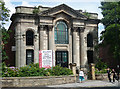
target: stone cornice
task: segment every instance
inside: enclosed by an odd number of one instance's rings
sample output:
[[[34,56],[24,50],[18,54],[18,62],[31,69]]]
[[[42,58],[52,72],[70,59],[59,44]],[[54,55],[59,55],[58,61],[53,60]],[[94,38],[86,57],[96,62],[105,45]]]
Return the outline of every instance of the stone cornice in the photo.
[[[99,22],[102,20],[98,19],[86,19],[85,22],[91,22],[95,24],[101,23]]]
[[[99,19],[87,19],[78,17],[74,18],[72,17],[73,20],[80,20],[86,22],[87,22],[98,23],[96,24],[100,23],[101,20]]]
[[[51,23],[41,22],[40,21],[39,26],[42,25],[54,26],[53,25],[53,23]]]
[[[53,16],[43,16],[36,14],[32,14],[20,13],[16,13],[12,15],[10,19],[12,21],[13,21],[17,18],[24,17],[34,17],[32,18],[38,17],[39,18],[43,17],[56,18]]]
[[[37,15],[33,14],[29,14],[19,13],[15,13],[17,14],[13,14],[10,19],[11,20],[13,21],[17,18],[28,16],[35,17]]]

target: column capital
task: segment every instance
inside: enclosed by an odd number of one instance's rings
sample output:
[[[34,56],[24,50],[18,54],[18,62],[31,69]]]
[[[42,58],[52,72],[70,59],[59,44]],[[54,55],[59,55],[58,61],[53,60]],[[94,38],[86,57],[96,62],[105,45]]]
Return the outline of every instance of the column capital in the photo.
[[[72,27],[72,30],[75,31],[79,30],[79,32],[84,32],[85,28],[86,27]]]
[[[79,27],[79,31],[82,32],[86,31],[85,30],[85,27]]]
[[[48,30],[52,31],[53,25],[48,25]]]
[[[71,27],[72,31],[76,32],[78,29],[78,27],[72,27],[72,29]]]
[[[53,25],[48,25],[49,28],[53,28]]]
[[[48,25],[39,25],[41,31],[42,30],[46,30],[48,27]]]

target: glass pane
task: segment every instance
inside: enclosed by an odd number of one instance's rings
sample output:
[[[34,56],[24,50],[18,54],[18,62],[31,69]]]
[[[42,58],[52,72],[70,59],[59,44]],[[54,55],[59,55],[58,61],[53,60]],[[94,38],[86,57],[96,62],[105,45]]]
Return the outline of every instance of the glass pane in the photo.
[[[58,44],[64,44],[68,43],[68,36],[67,25],[64,23],[66,22],[60,21],[58,23],[57,21],[57,26],[55,28],[55,43]],[[57,33],[57,34],[56,35],[56,33]],[[57,38],[56,39],[56,37],[57,37]]]
[[[93,39],[92,34],[88,34],[87,37],[87,47],[93,47]]]
[[[33,50],[26,50],[26,64],[29,65],[31,63],[33,63],[34,54],[32,53],[34,53]]]
[[[26,33],[26,45],[33,45],[34,37],[34,33],[31,31],[29,29]]]

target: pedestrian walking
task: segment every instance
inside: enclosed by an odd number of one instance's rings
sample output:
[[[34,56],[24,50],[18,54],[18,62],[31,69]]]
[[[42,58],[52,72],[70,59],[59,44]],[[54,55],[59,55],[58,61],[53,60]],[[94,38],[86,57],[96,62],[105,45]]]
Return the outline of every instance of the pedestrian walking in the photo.
[[[117,79],[119,83],[119,71],[120,73],[119,64],[117,67]]]
[[[84,78],[84,74],[83,70],[80,70],[79,75],[79,80],[82,84],[83,80],[86,80]]]
[[[112,69],[112,72],[111,72],[113,76],[113,84],[115,81],[116,77],[116,73],[114,69]]]
[[[107,68],[107,71],[109,82],[111,82],[111,73],[110,68]]]

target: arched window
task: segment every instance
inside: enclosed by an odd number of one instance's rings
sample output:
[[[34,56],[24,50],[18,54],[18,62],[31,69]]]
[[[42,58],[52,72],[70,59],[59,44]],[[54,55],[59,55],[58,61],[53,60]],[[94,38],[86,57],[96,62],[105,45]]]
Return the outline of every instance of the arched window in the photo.
[[[26,33],[26,45],[33,45],[34,43],[34,32],[30,30],[29,29]]]
[[[93,47],[93,38],[92,34],[89,33],[87,36],[87,47]]]
[[[55,44],[68,44],[68,28],[65,22],[63,21],[58,21],[55,26]]]

